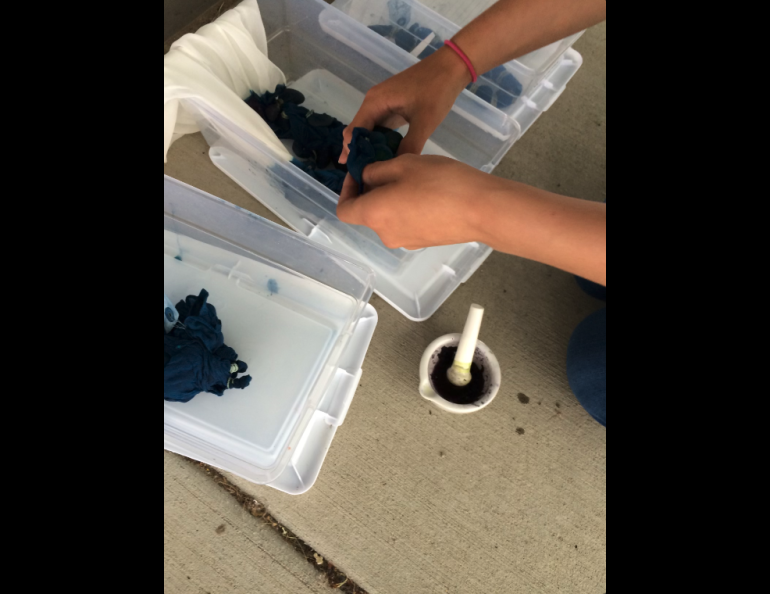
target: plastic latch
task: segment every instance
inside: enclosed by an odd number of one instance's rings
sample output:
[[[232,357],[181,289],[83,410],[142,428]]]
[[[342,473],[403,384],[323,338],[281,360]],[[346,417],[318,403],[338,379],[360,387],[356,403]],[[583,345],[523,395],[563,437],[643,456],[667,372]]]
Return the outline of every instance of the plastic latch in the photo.
[[[486,255],[479,257],[477,262],[469,269],[465,276],[462,280],[462,284],[467,283],[470,278],[474,275],[491,254],[492,250],[486,246],[482,248],[482,244],[475,242],[471,245],[479,250],[482,255],[486,249]]]
[[[307,235],[308,238],[314,242],[324,244],[329,246],[333,246],[334,244],[330,236],[321,230],[321,225],[324,221],[323,220],[319,223],[314,225],[305,219],[304,220],[308,223],[313,226],[312,230]]]
[[[362,375],[362,370],[359,369],[357,373],[351,374],[340,368],[336,373],[331,385],[328,393],[318,411],[325,413],[327,417],[327,422],[330,426],[337,427],[341,426],[344,422],[360,382]]]
[[[365,355],[368,350],[378,319],[376,312],[372,306],[368,305],[364,310],[364,314],[358,322],[354,329],[339,363],[339,367],[331,381],[326,393],[318,408],[319,412],[326,414],[328,424],[336,428],[343,424],[362,377],[362,366]]]

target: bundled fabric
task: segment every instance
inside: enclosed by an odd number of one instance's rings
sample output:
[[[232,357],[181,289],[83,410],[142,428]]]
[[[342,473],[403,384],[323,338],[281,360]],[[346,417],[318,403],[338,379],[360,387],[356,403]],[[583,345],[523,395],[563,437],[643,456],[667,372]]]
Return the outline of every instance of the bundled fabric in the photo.
[[[313,162],[304,162],[295,158],[291,163],[301,169],[306,173],[337,194],[340,195],[342,191],[347,172],[337,169],[319,169]]]
[[[262,117],[280,139],[290,139],[294,141],[292,149],[297,157],[304,160],[311,160],[318,168],[323,169],[338,162],[342,151],[343,133],[346,125],[329,115],[316,113],[302,106],[305,100],[304,94],[292,89],[287,89],[285,85],[278,85],[274,93],[268,92],[260,96],[254,93],[245,102]]]
[[[293,164],[337,194],[341,193],[346,175],[350,172],[362,188],[363,169],[373,162],[392,159],[396,156],[403,137],[399,133],[387,128],[376,127],[374,133],[362,128],[355,130],[347,165],[338,165],[343,146],[343,135],[346,125],[330,115],[316,113],[302,106],[306,99],[303,94],[280,84],[274,91],[259,95],[253,93],[245,102],[264,119],[279,139],[294,140],[292,149],[298,158],[293,160]]]
[[[385,128],[377,127],[374,132],[363,128],[354,129],[348,161],[348,168],[351,175],[358,184],[362,194],[364,190],[363,172],[366,167],[374,162],[392,160],[397,154],[402,138],[400,134]]]
[[[231,348],[225,345],[221,322],[217,316],[215,307],[207,302],[209,295],[204,288],[198,297],[190,296],[176,306],[179,316],[179,322],[169,334],[164,333],[164,401],[187,403],[200,393],[207,392],[222,397],[227,389],[243,389],[250,386],[251,376],[237,377],[247,371],[247,365],[238,359],[237,353]]]
[[[485,101],[499,108],[504,109],[513,104],[513,102],[521,96],[523,92],[523,87],[520,81],[507,70],[502,65],[483,75],[478,83],[469,85],[468,90],[474,93]],[[488,83],[490,83],[496,84],[497,90]]]

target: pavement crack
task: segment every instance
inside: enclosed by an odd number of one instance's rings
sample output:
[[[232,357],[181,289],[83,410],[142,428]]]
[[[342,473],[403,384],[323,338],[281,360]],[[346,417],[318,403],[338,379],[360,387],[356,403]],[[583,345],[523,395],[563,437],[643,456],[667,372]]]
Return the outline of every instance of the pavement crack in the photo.
[[[285,541],[289,544],[299,553],[320,573],[325,576],[329,586],[344,594],[368,594],[365,590],[352,581],[347,575],[295,534],[271,516],[265,506],[233,485],[221,472],[205,464],[193,460],[186,459],[192,464],[200,469],[206,474],[221,488],[233,497],[250,515],[271,528]],[[319,559],[324,560],[319,563]]]

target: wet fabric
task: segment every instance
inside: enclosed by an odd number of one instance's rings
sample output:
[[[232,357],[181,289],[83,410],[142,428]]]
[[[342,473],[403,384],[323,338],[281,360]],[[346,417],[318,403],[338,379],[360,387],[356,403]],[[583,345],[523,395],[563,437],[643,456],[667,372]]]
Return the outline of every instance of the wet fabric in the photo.
[[[269,92],[261,96],[253,93],[246,102],[264,119],[280,139],[294,141],[292,149],[297,157],[303,160],[312,161],[318,168],[323,169],[338,162],[342,151],[343,133],[346,125],[326,114],[318,114],[300,105],[306,100],[303,94],[293,89],[288,89],[283,85],[279,85],[274,93]]]
[[[474,93],[485,101],[501,109],[509,107],[517,99],[523,94],[523,87],[520,81],[503,66],[499,66],[493,70],[483,75],[477,83],[469,85],[468,90]]]
[[[304,94],[280,84],[273,93],[269,92],[260,96],[253,93],[245,102],[261,116],[282,140],[293,140],[292,150],[297,157],[292,163],[338,195],[342,192],[343,185],[349,169],[358,183],[362,184],[363,169],[373,162],[391,159],[396,156],[403,137],[399,133],[387,128],[377,127],[373,133],[363,129],[355,129],[347,166],[338,163],[343,147],[343,135],[346,125],[330,115],[316,113],[302,106],[305,101]]]
[[[169,334],[164,333],[164,401],[187,403],[200,393],[207,392],[221,397],[227,389],[243,389],[250,386],[251,376],[237,377],[247,371],[247,365],[238,359],[237,353],[225,344],[222,329],[222,324],[217,315],[215,307],[208,303],[209,293],[204,288],[198,296],[188,296],[186,300],[179,302],[176,307],[179,315],[179,322]]]
[[[359,185],[360,191],[363,195],[364,190],[363,173],[365,168],[374,162],[392,160],[397,154],[402,138],[400,134],[385,128],[377,127],[373,132],[363,128],[354,129],[348,160],[348,168],[351,175]]]
[[[304,162],[295,158],[291,163],[301,169],[306,173],[337,194],[340,195],[342,191],[347,172],[335,169],[318,169],[312,162]]]

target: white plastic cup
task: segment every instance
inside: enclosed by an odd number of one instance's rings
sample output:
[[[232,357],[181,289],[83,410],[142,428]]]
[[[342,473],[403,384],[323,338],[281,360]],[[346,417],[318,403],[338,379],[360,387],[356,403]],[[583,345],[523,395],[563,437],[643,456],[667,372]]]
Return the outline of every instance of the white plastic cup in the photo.
[[[478,365],[484,369],[485,379],[487,389],[477,402],[466,404],[458,404],[450,402],[441,397],[434,389],[430,378],[438,361],[441,350],[446,347],[458,347],[462,334],[457,333],[443,336],[434,341],[426,350],[423,356],[420,367],[420,392],[421,396],[445,411],[457,414],[466,414],[476,412],[488,406],[495,398],[501,385],[502,375],[499,363],[493,352],[482,342],[478,340],[474,361]]]

